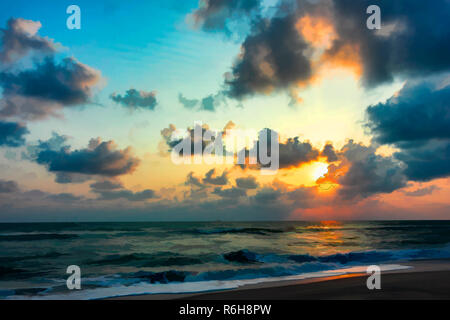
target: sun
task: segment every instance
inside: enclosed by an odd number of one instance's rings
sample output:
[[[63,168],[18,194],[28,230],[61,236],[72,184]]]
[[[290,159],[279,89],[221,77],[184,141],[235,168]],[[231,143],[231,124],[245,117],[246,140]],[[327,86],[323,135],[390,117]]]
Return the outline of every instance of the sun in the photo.
[[[314,180],[315,181],[320,178],[324,176],[328,171],[328,164],[326,163],[321,162],[317,162],[313,164],[312,175],[312,176]]]

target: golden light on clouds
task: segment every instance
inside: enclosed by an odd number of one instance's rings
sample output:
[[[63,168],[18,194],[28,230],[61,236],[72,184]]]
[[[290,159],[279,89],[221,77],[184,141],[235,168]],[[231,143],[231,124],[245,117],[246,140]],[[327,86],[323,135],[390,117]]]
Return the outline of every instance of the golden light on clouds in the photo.
[[[307,15],[303,17],[297,22],[296,27],[298,31],[306,41],[316,48],[327,49],[331,47],[332,43],[337,37],[333,24],[323,17],[315,17]]]

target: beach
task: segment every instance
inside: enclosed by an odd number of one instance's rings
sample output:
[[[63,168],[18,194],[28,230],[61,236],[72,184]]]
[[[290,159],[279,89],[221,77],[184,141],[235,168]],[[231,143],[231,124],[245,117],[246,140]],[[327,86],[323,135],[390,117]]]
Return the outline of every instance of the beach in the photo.
[[[366,285],[368,275],[363,273],[357,273],[338,276],[317,278],[293,281],[284,281],[244,286],[236,289],[190,294],[158,294],[118,297],[113,299],[124,300],[160,300],[165,299],[208,300],[297,300],[320,299],[365,299],[395,300],[400,299],[450,299],[450,259],[409,261],[402,264],[413,268],[403,270],[389,271],[381,275],[381,290],[369,290]]]

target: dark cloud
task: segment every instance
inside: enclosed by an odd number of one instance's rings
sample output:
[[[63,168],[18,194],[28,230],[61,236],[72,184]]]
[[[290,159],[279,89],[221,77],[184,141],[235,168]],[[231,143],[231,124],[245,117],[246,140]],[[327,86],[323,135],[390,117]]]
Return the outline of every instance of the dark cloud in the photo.
[[[90,188],[95,191],[109,191],[123,188],[123,185],[119,182],[106,180],[104,181],[100,181],[90,184]]]
[[[16,147],[24,145],[25,141],[24,135],[25,135],[29,132],[25,125],[19,123],[13,122],[6,122],[0,121],[0,146]]]
[[[0,85],[3,89],[3,102],[0,111],[0,116],[5,117],[17,116],[18,117],[35,119],[45,117],[54,113],[58,109],[64,106],[70,106],[77,105],[89,102],[92,95],[93,88],[100,80],[100,72],[71,58],[64,58],[60,63],[56,63],[53,58],[48,57],[41,63],[36,63],[34,69],[30,69],[18,72],[19,73],[0,72]]]
[[[303,87],[320,75],[321,67],[340,67],[352,69],[361,79],[363,84],[368,88],[390,82],[396,78],[421,77],[450,70],[450,44],[447,40],[450,36],[450,21],[447,17],[447,13],[450,9],[450,2],[446,0],[428,1],[397,1],[381,0],[376,3],[381,9],[382,28],[378,30],[371,30],[366,27],[366,21],[369,16],[366,12],[367,7],[374,2],[369,0],[356,1],[350,0],[329,0],[319,1],[297,0],[288,5],[288,1],[280,1],[276,13],[271,16],[252,20],[252,30],[242,44],[242,51],[225,80],[226,91],[227,95],[238,99],[257,93],[268,93],[275,90],[285,90],[289,93],[292,88]],[[308,22],[303,26],[299,21]],[[325,43],[319,43],[325,39]]]
[[[416,141],[434,139],[450,139],[450,86],[438,89],[435,88],[435,84],[428,82],[423,82],[415,85],[407,85],[397,94],[389,99],[385,102],[370,106],[367,109],[368,121],[367,125],[378,142],[383,143],[398,143],[408,141]]]
[[[246,158],[245,165],[239,165],[242,167],[247,167],[251,169],[260,169],[260,167],[269,167],[273,164],[262,164],[260,152],[264,155],[264,149],[260,150],[262,147],[262,137],[266,134],[267,147],[265,147],[268,156],[272,159],[277,157],[279,162],[279,169],[283,169],[295,167],[299,167],[306,163],[317,160],[321,152],[309,142],[301,142],[299,137],[289,138],[284,142],[278,142],[278,150],[276,147],[272,152],[272,145],[271,141],[273,135],[278,141],[278,133],[271,129],[263,129],[259,134],[258,138],[251,150],[242,150],[239,152],[244,152]],[[249,164],[250,157],[252,153],[257,155],[256,165]]]
[[[71,150],[71,146],[65,145],[67,138],[54,133],[52,138],[47,141],[40,141],[38,145],[29,148],[27,157],[47,167],[49,171],[59,174],[100,175],[101,176],[112,177],[131,173],[135,170],[139,163],[139,159],[133,156],[130,148],[119,150],[113,141],[102,142],[99,138],[95,139],[91,139],[87,148],[76,150]]]
[[[205,187],[200,178],[198,178],[194,176],[194,172],[190,172],[187,176],[185,183],[185,185],[199,187],[199,188],[203,188]]]
[[[212,168],[214,169],[209,170],[205,175],[204,178],[201,178],[195,177],[193,172],[190,172],[187,176],[185,183],[185,185],[195,186],[200,188],[204,188],[208,186],[209,185],[222,186],[227,185],[229,181],[228,178],[228,171],[224,170],[221,175],[217,175],[216,173],[216,169]]]
[[[450,2],[446,0],[426,1],[397,1],[381,0],[376,3],[381,9],[381,15],[382,27],[379,31],[371,30],[365,27],[368,15],[363,14],[368,6],[374,3],[369,0],[360,1],[344,0],[334,0],[333,4],[334,24],[338,34],[338,38],[328,52],[331,54],[336,53],[346,45],[351,45],[358,50],[363,67],[363,79],[366,85],[372,86],[391,81],[397,76],[422,76],[450,69],[450,42],[446,40],[450,37],[450,21],[447,17],[447,13],[450,9]]]
[[[342,156],[341,163],[337,166],[330,165],[329,170],[324,178],[318,179],[318,183],[324,183],[330,180],[339,184],[338,194],[345,200],[365,198],[375,194],[386,193],[390,193],[406,186],[407,180],[404,171],[404,167],[399,161],[392,157],[385,157],[375,154],[376,148],[369,146],[369,147],[358,144],[350,140],[342,149],[340,152]]]
[[[282,191],[281,190],[269,187],[265,187],[259,190],[258,190],[257,194],[251,198],[252,201],[257,203],[261,205],[274,203],[275,202],[280,199],[282,195]]]
[[[176,146],[179,156],[187,156],[189,151],[191,156],[198,154],[203,154],[207,146],[215,141],[216,137],[222,136],[226,134],[226,130],[230,125],[230,121],[222,131],[216,131],[210,130],[208,124],[195,124],[193,128],[187,128],[185,132],[181,132],[181,130],[177,130],[173,124],[170,124],[168,128],[161,129],[161,135],[163,139],[163,142],[167,147],[159,145],[163,155],[166,155],[166,152],[171,152]],[[214,155],[215,149],[210,153]]]
[[[129,190],[107,191],[99,191],[100,196],[99,200],[108,200],[125,199],[129,201],[143,201],[151,199],[157,198],[155,191],[154,191],[150,189],[148,189],[138,192],[133,192]]]
[[[189,99],[185,97],[180,93],[178,95],[178,101],[187,109],[193,109],[199,104],[199,100],[197,99]]]
[[[246,177],[236,178],[236,183],[237,187],[244,189],[254,189],[258,188],[259,184],[257,182],[255,177],[253,176],[250,176]]]
[[[4,63],[12,62],[22,57],[31,51],[38,51],[46,53],[52,53],[56,51],[55,43],[50,39],[38,35],[37,33],[41,27],[41,23],[36,21],[21,19],[23,18],[12,18],[8,20],[6,29],[0,28],[0,44],[1,42],[0,51],[0,61]]]
[[[260,5],[260,0],[201,0],[199,8],[194,11],[190,16],[193,20],[195,26],[200,28],[205,31],[222,31],[229,32],[227,24],[231,19],[241,19],[246,16],[249,16],[252,12],[256,12]]]
[[[152,92],[139,91],[135,89],[128,89],[124,95],[117,94],[115,93],[111,94],[110,98],[117,103],[118,103],[125,107],[133,109],[143,109],[154,110],[157,104],[156,92],[152,91]]]
[[[19,188],[16,182],[14,181],[9,181],[1,180],[0,178],[0,193],[14,193],[19,191]]]
[[[242,53],[235,63],[230,74],[228,74],[225,83],[227,87],[226,94],[231,97],[239,99],[254,93],[267,93],[273,90],[280,89],[285,89],[295,83],[308,80],[312,76],[311,64],[307,56],[307,52],[308,46],[305,42],[299,35],[295,27],[296,19],[296,15],[289,15],[282,18],[276,17],[269,21],[265,20],[260,21],[254,27],[253,33],[246,38],[242,45]]]
[[[47,197],[49,199],[55,201],[65,202],[69,202],[78,201],[83,199],[83,197],[77,196],[70,193],[61,193],[57,194],[52,194]]]
[[[228,176],[227,178],[228,173],[225,169],[222,174],[223,175],[218,176],[217,174],[216,176],[216,171],[215,169],[211,169],[206,173],[204,178],[203,179],[203,183],[215,185],[227,185],[228,183]]]
[[[332,144],[329,143],[325,145],[321,153],[320,152],[320,156],[325,157],[327,158],[327,162],[333,162],[338,160],[336,153]]]
[[[245,189],[238,188],[234,187],[223,189],[225,188],[218,187],[214,189],[214,190],[212,193],[221,197],[226,198],[236,198],[245,197],[247,194]]]
[[[405,171],[406,174],[410,180],[421,181],[428,181],[433,179],[446,177],[450,175],[450,141],[431,141],[425,144],[421,144],[414,147],[407,148],[395,153],[394,156],[405,163],[407,167]]]
[[[412,85],[407,84],[400,92],[384,102],[367,108],[368,121],[367,126],[373,134],[377,142],[392,144],[400,150],[394,154],[395,157],[405,163],[407,167],[405,172],[409,179],[419,181],[425,181],[450,175],[450,86],[443,86],[435,81],[426,80]]]
[[[419,188],[415,190],[411,191],[405,191],[404,194],[408,196],[415,197],[419,197],[432,194],[435,190],[439,190],[440,188],[434,185],[426,187],[422,188]]]
[[[290,138],[284,143],[279,143],[279,158],[280,168],[297,167],[301,165],[318,159],[319,153],[317,149],[312,146],[310,142],[300,142],[299,137]]]

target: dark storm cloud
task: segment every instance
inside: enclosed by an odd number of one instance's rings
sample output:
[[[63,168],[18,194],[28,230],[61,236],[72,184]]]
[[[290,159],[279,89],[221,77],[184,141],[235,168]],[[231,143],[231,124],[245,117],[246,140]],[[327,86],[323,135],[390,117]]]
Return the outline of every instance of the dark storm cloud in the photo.
[[[329,143],[325,145],[320,155],[327,158],[327,162],[333,162],[338,160],[338,158],[335,152],[334,148],[332,144]]]
[[[356,44],[363,64],[363,79],[366,85],[372,86],[391,81],[397,76],[421,76],[450,69],[450,44],[448,40],[450,36],[450,21],[447,14],[450,10],[450,2],[446,0],[426,1],[395,1],[383,0],[375,2],[368,0],[361,1],[343,0],[335,0],[333,4],[334,23],[339,39],[335,41],[329,53],[337,52],[346,44]],[[364,14],[368,6],[376,3],[380,7],[382,27],[379,31],[371,30],[365,27],[368,15]]]
[[[56,51],[55,44],[52,40],[38,35],[37,32],[41,27],[41,23],[36,21],[21,19],[23,18],[12,18],[8,20],[6,29],[0,28],[0,61],[4,63],[12,62],[22,57],[31,51],[38,51],[46,53],[51,53]]]
[[[225,83],[227,87],[226,93],[230,96],[238,99],[254,93],[267,93],[275,89],[285,89],[295,83],[308,80],[312,76],[311,64],[306,55],[308,46],[305,42],[299,35],[295,27],[296,15],[289,15],[285,17],[276,17],[269,21],[264,20],[260,21],[254,27],[254,31],[245,40],[242,45],[242,54],[237,60],[232,68],[231,74],[228,74]]]
[[[212,193],[219,196],[223,198],[230,198],[237,199],[235,198],[245,197],[247,194],[245,189],[244,189],[233,187],[225,189],[224,188],[216,187]]]
[[[14,181],[9,181],[1,180],[0,178],[0,193],[14,193],[19,191],[19,188],[16,182]]]
[[[200,178],[195,177],[193,172],[190,172],[187,176],[185,183],[185,185],[191,186],[195,186],[200,188],[204,188],[205,187]]]
[[[407,185],[407,179],[404,173],[404,166],[392,157],[385,157],[375,154],[376,148],[369,146],[369,147],[358,144],[350,140],[342,149],[340,152],[343,158],[339,166],[331,166],[328,172],[323,179],[319,179],[318,184],[331,177],[339,184],[338,194],[344,199],[352,199],[365,198],[375,194],[384,193],[390,193]]]
[[[450,9],[450,2],[446,0],[428,1],[397,1],[381,0],[376,3],[381,9],[381,20],[382,26],[380,30],[371,30],[366,27],[366,21],[369,16],[366,12],[367,7],[375,3],[369,0],[356,1],[352,0],[328,0],[318,1],[296,0],[294,5],[287,5],[287,1],[281,1],[274,16],[252,20],[252,30],[242,44],[242,51],[225,80],[226,92],[230,97],[240,98],[257,93],[266,93],[276,90],[287,90],[291,88],[306,85],[317,75],[321,67],[331,63],[345,68],[356,64],[360,70],[362,82],[368,88],[392,81],[395,77],[419,77],[450,70],[450,41],[450,19],[446,16]],[[329,45],[319,52],[320,59],[310,53],[316,51],[315,44],[298,30],[298,21],[304,17],[325,19],[334,33]],[[314,60],[315,68],[311,68]]]
[[[25,139],[23,136],[29,133],[28,129],[22,124],[14,122],[6,122],[0,121],[0,146],[16,147],[24,145]]]
[[[107,191],[99,191],[100,196],[99,200],[108,200],[125,199],[129,201],[143,201],[151,199],[157,198],[155,191],[154,191],[150,189],[148,189],[138,192],[133,192],[129,190]]]
[[[99,138],[95,139],[91,139],[87,148],[76,150],[71,150],[71,146],[65,145],[67,137],[54,134],[53,138],[47,141],[42,141],[36,146],[30,149],[27,156],[39,164],[45,165],[50,172],[54,172],[58,174],[66,174],[95,175],[111,177],[131,173],[135,170],[139,163],[139,159],[133,156],[130,147],[119,151],[113,141],[102,142]]]
[[[225,169],[222,174],[221,176],[217,175],[215,169],[211,169],[206,173],[204,178],[203,179],[203,183],[214,185],[227,185],[228,183],[228,176],[227,178],[228,173]]]
[[[199,100],[197,99],[189,99],[185,97],[180,93],[178,95],[178,101],[187,109],[192,109],[198,105],[199,104]]]
[[[4,100],[0,110],[0,116],[5,117],[15,116],[34,119],[38,118],[42,118],[51,114],[57,109],[66,106],[71,106],[89,102],[92,95],[92,89],[100,80],[100,73],[96,70],[75,60],[74,58],[64,58],[60,63],[56,63],[53,58],[47,58],[42,62],[37,62],[33,69],[24,70],[16,73],[6,72],[0,72],[0,86],[2,87]]]
[[[368,121],[367,126],[375,136],[376,142],[392,144],[401,150],[393,155],[407,165],[405,173],[410,180],[427,181],[437,178],[445,177],[450,175],[450,85],[444,86],[440,85],[439,81],[424,81],[411,85],[406,85],[399,93],[382,103],[367,108]]]
[[[383,143],[395,143],[433,139],[450,139],[450,86],[438,89],[431,82],[423,82],[415,85],[407,85],[397,94],[389,99],[384,103],[380,103],[367,108],[368,121],[367,125],[378,142]]]
[[[267,154],[273,158],[278,156],[279,164],[279,168],[283,169],[295,167],[299,167],[304,164],[319,159],[320,151],[309,142],[301,142],[299,137],[289,138],[284,142],[278,142],[278,152],[276,149],[272,154],[271,147],[271,139],[272,135],[276,135],[278,138],[278,133],[271,129],[265,129],[267,136]],[[261,135],[264,134],[264,130],[260,131],[258,139],[251,150],[242,150],[239,152],[245,152],[246,158],[245,165],[239,165],[242,167],[247,167],[251,169],[259,169],[261,165],[260,154],[260,148],[262,148]],[[254,153],[256,147],[257,165],[248,164],[249,157],[253,151]],[[263,166],[270,166],[270,163]]]
[[[260,0],[201,0],[200,3],[199,8],[194,11],[191,15],[194,21],[195,26],[199,27],[205,31],[228,31],[227,22],[232,19],[241,19],[245,16],[249,16],[254,11],[258,9],[260,4]]]
[[[450,140],[444,141],[431,141],[425,144],[420,144],[415,147],[411,147],[403,149],[401,151],[394,154],[396,158],[404,162],[407,166],[405,172],[410,180],[421,181],[428,181],[433,179],[446,177],[450,175]]]
[[[237,187],[244,189],[254,189],[258,188],[259,184],[257,182],[255,177],[253,176],[250,176],[246,177],[236,178],[236,183]]]
[[[195,177],[193,172],[190,172],[187,176],[185,181],[185,185],[194,186],[201,188],[206,188],[208,185],[223,186],[227,185],[229,181],[228,178],[228,171],[224,170],[221,175],[216,174],[216,169],[215,170],[214,168],[210,170],[205,174],[204,178],[201,178]]]
[[[156,94],[153,90],[152,92],[139,91],[135,89],[130,89],[125,92],[124,96],[116,93],[111,94],[110,98],[115,102],[120,104],[125,107],[133,109],[139,109],[139,108],[143,109],[154,110],[157,104]]]
[[[61,193],[57,194],[52,194],[47,197],[49,199],[54,201],[65,202],[69,202],[78,201],[83,199],[83,197],[77,196],[70,193]]]
[[[100,181],[90,184],[90,188],[95,191],[109,191],[123,188],[123,185],[119,182],[118,182],[106,180],[104,181]]]
[[[310,142],[301,142],[298,137],[293,138],[289,138],[285,143],[279,143],[279,158],[280,168],[297,167],[301,165],[318,159],[319,154],[319,150],[313,147]]]

